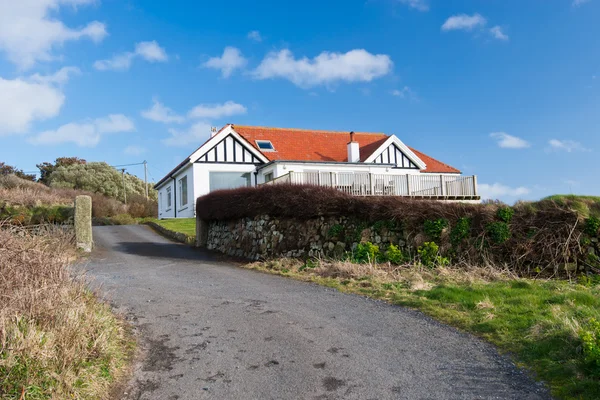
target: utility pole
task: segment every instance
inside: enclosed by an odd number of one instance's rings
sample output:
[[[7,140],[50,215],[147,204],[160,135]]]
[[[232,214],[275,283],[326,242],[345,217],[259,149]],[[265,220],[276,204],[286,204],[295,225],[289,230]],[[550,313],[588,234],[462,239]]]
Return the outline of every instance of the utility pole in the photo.
[[[143,161],[144,169],[144,174],[145,190],[145,194],[147,200],[148,198],[148,190],[147,173],[147,161],[145,160]]]
[[[122,176],[123,190],[123,194],[125,206],[127,203],[126,191],[125,186],[125,179],[124,175],[125,171],[125,168],[123,168],[122,171]]]

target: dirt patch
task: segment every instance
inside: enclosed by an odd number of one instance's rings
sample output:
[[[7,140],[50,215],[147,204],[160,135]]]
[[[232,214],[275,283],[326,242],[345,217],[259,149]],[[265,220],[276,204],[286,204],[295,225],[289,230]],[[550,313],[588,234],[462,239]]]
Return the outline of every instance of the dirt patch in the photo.
[[[148,339],[148,352],[142,370],[154,372],[163,371],[169,371],[173,369],[172,364],[178,359],[175,355],[175,351],[179,349],[179,347],[167,347],[166,342],[170,339],[165,335],[157,340]]]

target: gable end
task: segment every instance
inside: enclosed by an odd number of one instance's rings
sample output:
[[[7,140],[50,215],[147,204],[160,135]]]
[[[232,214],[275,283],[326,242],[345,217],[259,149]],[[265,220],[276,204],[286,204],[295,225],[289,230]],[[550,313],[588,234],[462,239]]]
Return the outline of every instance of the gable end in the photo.
[[[392,143],[377,156],[372,162],[376,164],[395,164],[396,168],[411,169],[420,169],[395,143]]]
[[[257,157],[256,157],[250,149],[239,140],[231,134],[226,136],[207,151],[194,162],[199,163],[218,163],[241,164],[252,164],[259,165],[264,163]]]

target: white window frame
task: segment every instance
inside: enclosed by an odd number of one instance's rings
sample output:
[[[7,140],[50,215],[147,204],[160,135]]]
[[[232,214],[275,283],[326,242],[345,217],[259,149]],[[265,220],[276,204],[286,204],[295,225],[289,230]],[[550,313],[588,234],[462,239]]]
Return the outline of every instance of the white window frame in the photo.
[[[180,206],[184,207],[188,205],[188,189],[189,191],[188,184],[187,175],[178,180],[179,186]],[[185,179],[185,196],[183,190],[183,185]]]
[[[269,182],[274,180],[274,173],[272,172],[268,172],[270,173],[266,173],[264,176],[265,183]]]
[[[169,186],[166,188],[167,198],[167,205],[166,207],[169,211],[172,206],[172,190],[171,186]]]

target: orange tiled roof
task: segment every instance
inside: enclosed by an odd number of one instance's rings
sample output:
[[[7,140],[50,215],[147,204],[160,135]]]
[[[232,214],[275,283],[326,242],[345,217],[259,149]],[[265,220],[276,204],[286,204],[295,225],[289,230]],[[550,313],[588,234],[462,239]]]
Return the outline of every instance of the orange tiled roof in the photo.
[[[461,171],[440,161],[433,158],[411,147],[409,147],[415,154],[418,157],[426,164],[426,169],[421,171],[427,173],[461,173]]]
[[[347,144],[350,140],[349,132],[282,128],[232,125],[233,129],[271,161],[279,160],[300,161],[347,162]],[[382,133],[373,133],[355,132],[354,140],[359,143],[361,162],[365,160],[379,148],[390,137]],[[411,148],[411,150],[428,165],[424,172],[447,173],[459,173],[460,171]],[[276,152],[261,151],[256,144],[256,140],[270,140]]]

